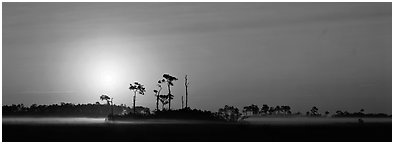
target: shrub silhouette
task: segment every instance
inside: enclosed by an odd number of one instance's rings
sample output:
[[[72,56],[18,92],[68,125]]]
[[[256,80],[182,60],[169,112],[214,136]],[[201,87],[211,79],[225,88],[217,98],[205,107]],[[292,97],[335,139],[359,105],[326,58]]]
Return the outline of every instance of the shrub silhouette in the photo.
[[[218,111],[218,116],[227,121],[238,121],[238,118],[239,120],[241,114],[239,112],[238,108],[231,106],[225,105],[225,107],[224,108],[220,108]]]

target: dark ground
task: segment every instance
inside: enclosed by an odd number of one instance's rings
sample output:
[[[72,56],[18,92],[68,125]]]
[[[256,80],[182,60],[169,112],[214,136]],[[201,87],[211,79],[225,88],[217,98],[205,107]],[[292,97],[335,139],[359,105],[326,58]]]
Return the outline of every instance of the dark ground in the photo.
[[[205,142],[228,141],[241,142],[260,141],[275,142],[298,141],[314,141],[318,142],[347,141],[361,142],[372,141],[383,141],[388,142],[392,141],[392,127],[390,123],[349,124],[306,125],[260,125],[221,123],[223,124],[142,124],[138,125],[128,124],[81,124],[77,125],[57,124],[33,125],[19,124],[3,124],[2,135],[3,142],[21,142],[30,141],[39,142],[43,141],[60,142],[70,142],[97,141],[101,142],[110,141],[133,141],[154,142],[159,141],[164,142],[171,141],[194,142]]]

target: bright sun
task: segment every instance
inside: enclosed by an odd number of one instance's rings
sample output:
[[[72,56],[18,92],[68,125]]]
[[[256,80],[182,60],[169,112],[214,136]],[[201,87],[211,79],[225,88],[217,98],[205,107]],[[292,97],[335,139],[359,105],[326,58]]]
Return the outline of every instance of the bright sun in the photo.
[[[101,83],[104,85],[108,86],[112,86],[114,84],[113,81],[113,76],[111,74],[107,73],[103,73],[101,76]]]
[[[98,83],[100,86],[102,90],[113,90],[116,84],[117,75],[119,75],[114,72],[115,71],[107,70],[103,70],[99,72],[99,76],[97,76],[98,78]]]
[[[122,75],[121,71],[116,63],[109,61],[99,61],[101,62],[96,62],[93,66],[89,71],[91,71],[91,75],[89,76],[94,82],[96,87],[95,89],[99,91],[111,91],[115,90],[116,86],[117,86]]]

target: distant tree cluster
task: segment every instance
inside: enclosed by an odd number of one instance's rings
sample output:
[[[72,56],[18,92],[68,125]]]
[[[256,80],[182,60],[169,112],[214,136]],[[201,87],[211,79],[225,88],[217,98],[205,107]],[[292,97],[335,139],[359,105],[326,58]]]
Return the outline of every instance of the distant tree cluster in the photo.
[[[110,105],[106,104],[101,104],[97,101],[96,104],[79,104],[65,103],[63,102],[59,104],[45,105],[40,105],[34,104],[29,107],[27,107],[22,104],[14,105],[16,104],[2,106],[3,116],[52,116],[79,117],[106,117],[110,112],[111,114],[111,109]],[[122,104],[120,105],[114,105],[112,106],[114,113],[120,115],[132,112],[133,109]],[[149,108],[141,107],[136,107],[136,110],[142,113],[148,113],[150,112]]]
[[[291,111],[291,107],[289,106],[280,106],[270,107],[266,104],[264,104],[260,109],[257,105],[253,104],[248,106],[243,107],[242,114],[242,116],[268,116],[272,115],[279,116],[300,116],[303,114],[299,112],[293,114]],[[364,109],[362,109],[358,112],[350,113],[346,111],[342,112],[341,110],[335,111],[337,112],[331,116],[333,117],[390,117],[392,116],[383,113],[373,114],[364,114]],[[313,117],[321,117],[323,116],[328,117],[330,113],[330,112],[325,110],[324,115],[320,113],[318,108],[314,105],[310,110],[306,112],[304,116]],[[221,109],[218,110],[221,111]]]
[[[224,108],[220,108],[218,111],[217,116],[218,117],[227,121],[238,121],[239,117],[240,119],[241,113],[240,114],[239,109],[233,106],[231,106],[225,105]]]
[[[342,112],[341,110],[337,110],[335,114],[331,116],[334,117],[377,117],[375,118],[382,117],[390,117],[392,116],[382,113],[378,113],[376,114],[372,113],[366,114],[364,113],[364,109],[362,109],[358,112],[350,113],[346,111]]]
[[[288,115],[292,114],[290,106],[280,106],[270,107],[266,104],[264,104],[260,109],[257,105],[251,104],[253,105],[243,107],[243,114],[244,116],[253,115]]]
[[[310,111],[306,112],[307,117],[308,116],[319,117],[322,115],[318,112],[319,109],[315,106],[313,107],[312,108]]]

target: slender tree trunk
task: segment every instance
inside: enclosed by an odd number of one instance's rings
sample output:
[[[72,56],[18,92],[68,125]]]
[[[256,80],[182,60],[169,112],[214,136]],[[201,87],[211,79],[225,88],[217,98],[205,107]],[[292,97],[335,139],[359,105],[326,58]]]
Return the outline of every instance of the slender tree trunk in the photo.
[[[156,100],[156,110],[157,112],[159,110],[158,105],[159,107],[159,102],[158,104],[159,100],[159,95],[156,95],[157,99]]]
[[[171,95],[170,84],[168,82],[168,86],[169,100],[169,110],[172,110],[170,109],[171,107]]]
[[[109,108],[111,112],[111,104],[111,103],[109,99],[107,99],[107,106],[105,107],[109,106],[110,108]],[[111,113],[110,114],[111,116]]]
[[[188,105],[188,97],[187,86],[186,89],[186,97],[185,106],[187,109]]]
[[[136,91],[134,92],[133,103],[133,109],[134,115],[136,112],[136,108],[135,110],[136,106],[135,108],[136,95]]]
[[[112,117],[114,113],[113,106],[113,98],[111,98],[111,113]]]
[[[182,105],[181,109],[185,108],[184,107],[184,99],[182,95]]]
[[[157,96],[156,103],[156,109],[158,112],[159,108],[159,97],[161,89],[161,86],[159,90],[157,93],[156,98]]]
[[[188,84],[187,79],[188,81],[187,76],[186,74],[185,79],[185,84],[186,92],[185,90],[186,94],[185,92],[186,102],[185,100],[186,104],[186,109],[188,106]]]

